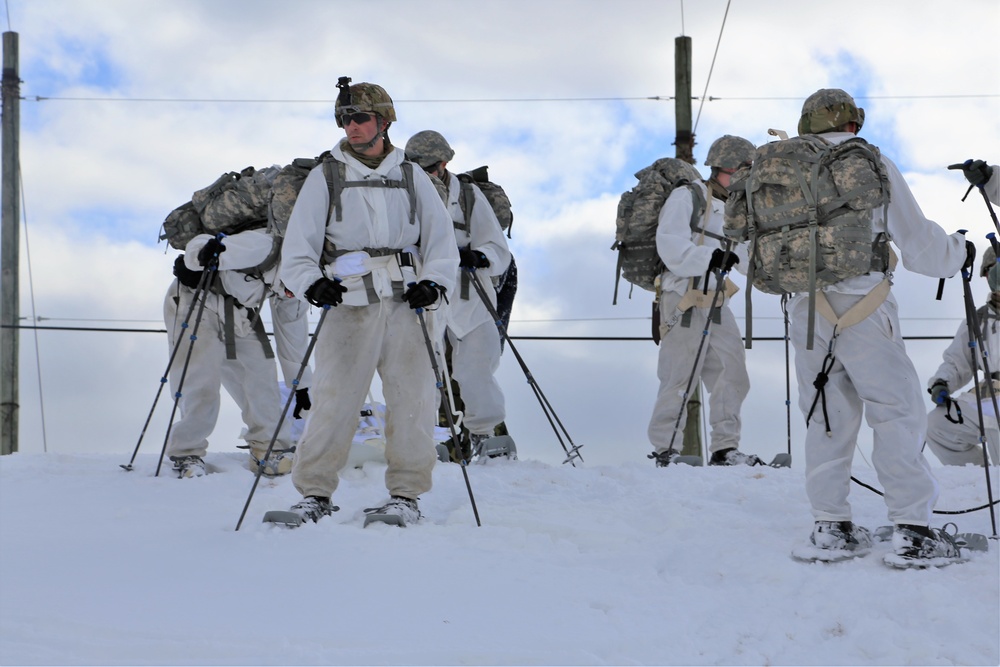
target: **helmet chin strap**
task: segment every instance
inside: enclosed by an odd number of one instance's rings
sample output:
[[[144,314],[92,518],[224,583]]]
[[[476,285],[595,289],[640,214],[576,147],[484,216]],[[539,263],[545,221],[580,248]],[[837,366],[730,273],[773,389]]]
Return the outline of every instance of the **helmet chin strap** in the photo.
[[[355,151],[363,153],[373,147],[381,138],[385,137],[386,129],[379,129],[370,141],[360,144],[350,143],[351,146]],[[382,119],[380,115],[375,114],[377,126],[381,127]]]

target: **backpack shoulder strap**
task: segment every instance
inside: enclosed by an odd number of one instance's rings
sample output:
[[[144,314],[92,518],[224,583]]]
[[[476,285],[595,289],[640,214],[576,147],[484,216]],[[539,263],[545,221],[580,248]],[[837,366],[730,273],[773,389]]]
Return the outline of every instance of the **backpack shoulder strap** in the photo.
[[[472,176],[466,174],[458,174],[457,179],[460,185],[459,203],[464,219],[464,223],[454,222],[455,228],[467,232],[470,230],[471,219],[476,200]]]
[[[341,196],[344,189],[352,187],[387,188],[405,188],[410,202],[409,223],[415,225],[416,217],[416,201],[412,162],[404,161],[400,166],[403,173],[403,178],[398,180],[385,178],[350,181],[346,180],[346,164],[331,156],[323,161],[324,173],[330,193],[331,206],[334,210],[336,222],[341,222],[343,218]]]

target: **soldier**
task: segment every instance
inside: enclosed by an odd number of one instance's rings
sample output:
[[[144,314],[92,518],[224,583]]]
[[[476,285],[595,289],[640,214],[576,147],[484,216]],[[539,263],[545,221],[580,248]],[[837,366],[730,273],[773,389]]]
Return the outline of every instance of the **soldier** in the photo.
[[[809,416],[817,390],[822,393],[825,417],[809,420],[806,437],[806,488],[815,522],[809,543],[829,556],[861,555],[870,551],[872,539],[868,530],[853,523],[848,496],[851,480],[851,463],[863,415],[873,430],[873,464],[884,489],[889,518],[894,524],[893,551],[885,556],[886,563],[898,567],[958,561],[959,550],[943,530],[930,527],[931,511],[937,499],[937,485],[921,450],[927,424],[917,374],[903,344],[896,303],[890,290],[859,323],[840,329],[822,317],[815,318],[815,345],[807,350],[808,294],[795,294],[789,302],[790,328],[802,413]],[[872,210],[872,240],[891,239],[908,269],[929,277],[947,278],[975,259],[975,247],[959,233],[948,235],[938,224],[924,216],[896,165],[882,154],[881,159],[890,195],[885,213],[881,205]],[[805,99],[798,127],[799,135],[816,134],[836,145],[855,138],[864,123],[864,112],[849,94],[839,89],[822,89]],[[878,269],[822,287],[822,293],[835,315],[840,317],[884,282],[891,265],[888,261]],[[835,359],[829,356],[835,336],[838,342]]]
[[[952,392],[974,380],[969,355],[979,347],[970,348],[968,322],[962,321],[952,342],[943,354],[943,360],[929,384],[928,391],[936,407],[928,413],[927,445],[944,465],[982,465],[984,461],[979,438],[985,434],[990,458],[995,465],[999,460],[1000,430],[990,390],[991,384],[995,393],[1000,394],[1000,369],[992,365],[990,370],[993,377],[983,377],[979,391],[984,422],[981,429],[975,387],[960,396]],[[980,372],[985,372],[982,355],[993,360],[1000,360],[1000,270],[993,247],[985,250],[979,274],[987,279],[990,290],[986,305],[977,310],[976,314],[984,347],[976,360]]]
[[[500,448],[491,447],[489,441],[505,416],[504,396],[495,376],[501,356],[501,342],[496,322],[470,282],[470,272],[477,276],[481,284],[490,286],[484,291],[494,311],[498,302],[491,278],[504,274],[510,263],[511,257],[501,226],[485,196],[474,183],[464,183],[446,168],[455,154],[444,136],[432,129],[415,133],[407,142],[405,152],[407,158],[435,177],[443,185],[445,202],[452,219],[460,260],[456,283],[460,287],[447,306],[445,336],[450,345],[452,376],[459,385],[464,406],[464,427],[468,429],[472,455],[517,457],[509,438],[495,441],[504,443]]]
[[[329,308],[315,348],[314,411],[298,446],[291,479],[304,498],[290,509],[302,519],[316,521],[334,511],[330,499],[339,484],[339,472],[347,462],[360,411],[376,369],[380,376],[386,403],[386,483],[391,499],[372,514],[394,517],[402,525],[419,520],[418,497],[432,487],[432,469],[437,459],[433,430],[438,395],[420,321],[412,310],[433,308],[451,294],[459,259],[449,216],[427,174],[404,161],[403,152],[393,147],[387,132],[396,115],[391,98],[382,87],[371,83],[350,84],[350,78],[341,77],[335,111],[336,123],[347,135],[331,150],[332,157],[313,169],[305,180],[289,220],[282,251],[282,280],[294,293],[315,306]]]
[[[283,405],[277,383],[274,353],[261,323],[259,308],[267,298],[271,309],[278,360],[287,386],[297,377],[308,343],[307,306],[292,297],[277,280],[280,238],[261,230],[253,230],[227,236],[223,241],[203,233],[190,240],[174,265],[175,282],[169,289],[164,302],[164,317],[170,340],[181,346],[176,358],[187,358],[187,346],[192,344],[179,326],[178,313],[187,311],[206,266],[217,266],[217,274],[209,277],[211,288],[205,293],[206,304],[186,371],[175,362],[170,373],[171,389],[176,393],[182,373],[185,377],[179,404],[180,418],[171,428],[167,451],[178,477],[204,476],[208,438],[216,424],[220,407],[220,389],[223,385],[240,408],[245,427],[242,436],[250,449],[251,463],[268,476],[286,475],[292,468],[291,440],[287,418],[281,425],[269,459],[264,457],[280,418]],[[310,408],[311,370],[306,366],[295,394],[294,419]]]
[[[660,278],[660,345],[657,371],[660,385],[647,433],[655,451],[649,455],[660,467],[669,465],[680,453],[671,446],[678,442],[677,424],[683,422],[685,388],[692,380],[703,382],[709,395],[709,420],[711,427],[709,465],[761,465],[761,458],[738,450],[741,431],[741,406],[750,389],[742,337],[727,301],[736,288],[727,278],[714,308],[712,303],[719,287],[719,271],[727,272],[747,256],[745,247],[729,248],[722,235],[724,206],[731,176],[737,168],[753,160],[755,145],[741,137],[726,135],[712,143],[705,162],[712,169],[708,185],[699,180],[673,190],[661,209],[656,234],[656,248],[665,268]],[[709,315],[715,318],[699,357],[698,352]],[[693,227],[693,215],[701,218]]]

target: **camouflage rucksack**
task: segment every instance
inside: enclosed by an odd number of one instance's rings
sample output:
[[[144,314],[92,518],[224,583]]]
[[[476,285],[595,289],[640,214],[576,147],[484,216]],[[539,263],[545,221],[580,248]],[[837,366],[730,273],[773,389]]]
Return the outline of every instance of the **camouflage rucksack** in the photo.
[[[182,251],[191,239],[200,234],[236,233],[245,230],[265,227],[267,223],[267,209],[272,183],[279,170],[276,166],[257,171],[251,165],[240,172],[227,172],[207,187],[195,192],[190,201],[173,210],[167,217],[162,225],[159,240],[167,240],[171,247]]]
[[[747,283],[768,294],[810,293],[810,323],[815,309],[815,291],[819,288],[874,271],[885,272],[889,265],[888,241],[881,235],[873,241],[872,228],[872,210],[889,202],[888,178],[884,171],[878,149],[859,137],[834,145],[813,133],[765,144],[757,149],[752,166],[741,169],[733,175],[725,211],[725,234],[737,241],[750,241]],[[748,308],[747,341],[750,343],[749,294],[747,289]]]
[[[507,231],[508,238],[510,238],[513,217],[510,200],[501,186],[489,180],[487,165],[467,172],[456,175],[463,185],[459,200],[467,224],[470,219],[475,199],[471,188],[464,186],[470,183],[475,184],[482,192],[490,204],[503,230]]]
[[[268,205],[268,228],[279,237],[284,237],[288,222],[300,190],[307,176],[321,161],[330,156],[330,152],[326,151],[318,157],[312,158],[296,158],[289,164],[280,169],[274,179],[271,189],[271,194]]]
[[[660,159],[635,174],[639,182],[632,190],[623,193],[619,201],[616,224],[616,240],[610,249],[618,251],[618,257],[613,305],[617,303],[618,286],[621,276],[634,285],[655,292],[655,280],[665,269],[656,247],[656,234],[660,210],[675,187],[702,180],[696,168],[681,159],[667,157]],[[697,228],[698,222],[703,213],[706,203],[698,188],[689,188],[695,201],[691,223],[692,229]]]

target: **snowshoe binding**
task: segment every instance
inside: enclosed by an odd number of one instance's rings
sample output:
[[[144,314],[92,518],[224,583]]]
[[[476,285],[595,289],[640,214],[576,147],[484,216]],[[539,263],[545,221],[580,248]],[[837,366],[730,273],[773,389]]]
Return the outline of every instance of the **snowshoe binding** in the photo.
[[[710,466],[725,466],[746,465],[751,466],[764,465],[764,461],[755,455],[741,452],[735,448],[729,448],[713,452],[708,464]]]
[[[266,450],[262,451],[254,451],[252,448],[250,456],[252,469],[255,471],[259,470],[262,476],[271,478],[285,475],[291,472],[293,464],[293,456],[294,448],[287,450],[272,450],[270,456],[265,458]]]
[[[418,521],[422,516],[418,508],[417,500],[398,496],[392,496],[388,503],[376,508],[368,508],[364,510],[365,515],[364,528],[373,523],[382,523],[404,527]]]
[[[191,478],[203,476],[207,474],[206,464],[200,456],[184,456],[182,457],[170,457],[173,462],[173,469],[178,478]]]
[[[338,506],[331,504],[328,498],[316,496],[307,496],[286,511],[275,510],[266,512],[262,522],[278,524],[293,528],[297,527],[310,520],[316,523],[321,518],[339,510]]]
[[[872,536],[869,530],[850,521],[816,521],[808,544],[793,549],[792,558],[805,562],[838,562],[864,556],[870,552],[873,544]]]
[[[677,450],[669,449],[662,452],[653,452],[647,455],[647,458],[654,460],[657,467],[666,467],[672,464],[685,464],[691,466],[702,466],[703,462],[701,456],[687,455],[681,455]]]
[[[517,460],[515,443],[509,435],[496,436],[475,434],[470,434],[470,444],[472,452],[479,462],[485,462],[490,459],[503,457],[509,460]]]
[[[968,560],[968,554],[961,553],[963,547],[968,551],[974,550],[971,544],[979,548],[988,546],[984,535],[971,538],[959,535],[956,524],[949,523],[940,529],[907,524],[898,524],[892,528],[891,541],[893,550],[883,557],[883,562],[888,566],[900,569],[940,567]],[[879,537],[884,539],[888,533],[885,527],[878,530]],[[953,531],[948,531],[950,525]]]

